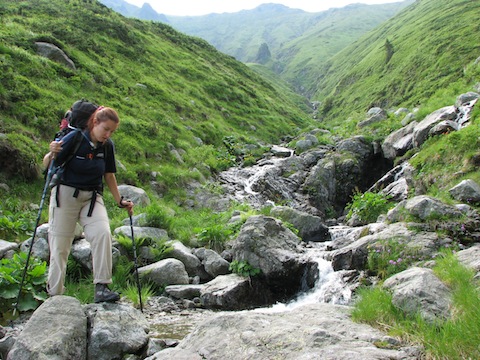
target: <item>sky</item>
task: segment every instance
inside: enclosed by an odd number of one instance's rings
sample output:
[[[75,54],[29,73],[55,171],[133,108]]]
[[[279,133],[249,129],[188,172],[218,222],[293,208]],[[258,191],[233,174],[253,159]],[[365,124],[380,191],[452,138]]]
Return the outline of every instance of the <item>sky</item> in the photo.
[[[301,9],[308,12],[318,12],[333,8],[343,7],[351,3],[380,4],[398,2],[403,0],[124,0],[129,3],[141,7],[144,3],[148,3],[153,7],[155,11],[161,14],[177,16],[199,16],[213,13],[236,12],[243,10],[251,10],[264,3],[271,3],[282,4],[288,7],[296,9]]]

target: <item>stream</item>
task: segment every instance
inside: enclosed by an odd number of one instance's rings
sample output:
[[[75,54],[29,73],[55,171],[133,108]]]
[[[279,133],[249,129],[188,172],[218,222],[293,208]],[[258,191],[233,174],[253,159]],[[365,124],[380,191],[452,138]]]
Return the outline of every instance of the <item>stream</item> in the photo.
[[[258,308],[252,311],[263,312],[277,312],[288,311],[307,304],[322,302],[344,305],[348,305],[351,299],[351,290],[345,284],[341,272],[334,272],[330,261],[325,260],[326,250],[331,243],[351,234],[351,228],[344,226],[334,226],[329,229],[332,241],[320,243],[310,243],[305,249],[305,256],[309,260],[317,263],[319,273],[315,286],[306,292],[300,293],[293,299],[285,303],[278,303],[268,307]],[[260,193],[255,191],[255,187],[258,181],[267,174],[278,176],[280,172],[279,167],[294,156],[292,151],[289,157],[273,157],[259,161],[256,165],[244,168],[232,168],[222,172],[219,176],[223,185],[227,189],[227,193],[237,201],[249,203],[253,208],[261,208],[267,204],[275,205],[272,201],[267,199]],[[221,312],[202,309],[189,309],[177,310],[173,309],[158,312],[158,310],[149,313],[150,321],[157,332],[160,338],[170,338],[179,340],[188,334],[193,329],[194,325]],[[154,303],[153,308],[159,308]],[[291,150],[285,149],[284,153]]]

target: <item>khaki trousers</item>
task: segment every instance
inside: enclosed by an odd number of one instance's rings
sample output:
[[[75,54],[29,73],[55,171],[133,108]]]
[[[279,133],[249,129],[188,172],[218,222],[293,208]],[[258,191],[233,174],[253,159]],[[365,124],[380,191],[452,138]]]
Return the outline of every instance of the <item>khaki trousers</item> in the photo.
[[[90,242],[92,257],[94,284],[101,283],[108,284],[112,282],[112,239],[108,217],[102,196],[98,194],[91,217],[87,216],[91,201],[92,191],[79,191],[78,197],[74,197],[75,188],[64,185],[60,185],[58,198],[60,207],[57,207],[57,190],[55,186],[51,191],[49,211],[49,237],[50,259],[48,276],[47,291],[50,296],[63,294],[67,263],[74,237],[74,233],[77,221],[83,228],[86,240]]]

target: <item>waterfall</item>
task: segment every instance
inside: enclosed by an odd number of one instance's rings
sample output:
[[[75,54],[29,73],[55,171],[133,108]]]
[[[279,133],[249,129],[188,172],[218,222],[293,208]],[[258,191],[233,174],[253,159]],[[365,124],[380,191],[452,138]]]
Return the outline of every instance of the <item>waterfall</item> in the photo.
[[[306,304],[319,302],[345,305],[349,303],[351,299],[351,291],[344,280],[342,271],[335,272],[330,261],[325,260],[325,254],[327,246],[333,242],[351,241],[356,235],[352,228],[347,226],[338,226],[329,228],[332,241],[321,243],[312,243],[310,248],[307,249],[305,256],[307,256],[309,261],[317,263],[318,273],[317,280],[313,288],[307,291],[299,293],[295,298],[287,303],[278,303],[270,307],[257,309],[253,311],[279,312],[291,310],[295,308]],[[259,161],[258,163],[252,166],[244,168],[232,168],[221,173],[219,177],[227,188],[227,193],[231,193],[236,200],[245,201],[254,207],[260,207],[265,205],[269,200],[263,197],[261,193],[255,191],[254,188],[258,181],[271,172],[276,174],[283,163],[293,156],[293,152],[290,152],[288,157],[281,158],[273,157]],[[355,231],[362,231],[360,228]]]
[[[322,243],[320,247],[309,249],[308,254],[309,258],[317,263],[318,269],[318,278],[313,288],[305,292],[298,294],[296,298],[286,303],[278,303],[270,307],[257,309],[254,311],[265,312],[278,312],[289,311],[304,305],[316,303],[328,303],[342,305],[346,305],[350,302],[352,293],[350,289],[345,283],[342,277],[342,271],[335,272],[332,267],[331,262],[326,260],[322,256],[324,252],[323,247],[326,243]]]

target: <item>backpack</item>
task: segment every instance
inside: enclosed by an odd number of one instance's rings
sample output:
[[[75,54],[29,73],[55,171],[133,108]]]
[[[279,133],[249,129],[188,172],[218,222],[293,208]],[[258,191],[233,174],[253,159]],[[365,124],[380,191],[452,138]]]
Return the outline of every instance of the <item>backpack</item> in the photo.
[[[59,131],[55,135],[54,140],[59,141],[69,133],[72,131],[77,131],[74,140],[73,150],[62,164],[51,170],[50,175],[51,176],[50,187],[57,185],[61,176],[64,167],[73,157],[79,148],[82,140],[82,131],[87,128],[88,121],[92,114],[97,110],[99,106],[84,99],[82,99],[75,102],[69,110],[65,114],[61,122]]]
[[[89,119],[94,112],[98,109],[98,105],[95,104],[84,99],[82,99],[75,102],[70,109],[65,114],[60,126],[60,130],[55,136],[55,140],[59,140],[67,134],[73,130],[79,129],[82,130],[86,129]]]

